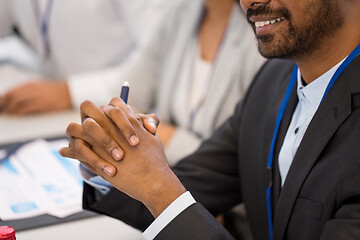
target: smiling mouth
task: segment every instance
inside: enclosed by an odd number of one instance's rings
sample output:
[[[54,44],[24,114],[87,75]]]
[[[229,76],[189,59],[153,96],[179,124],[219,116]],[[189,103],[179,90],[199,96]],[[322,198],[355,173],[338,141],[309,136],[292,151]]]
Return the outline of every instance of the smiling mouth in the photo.
[[[257,21],[254,23],[256,28],[262,27],[276,23],[283,21],[285,18],[286,17],[281,17],[273,20],[263,21]]]

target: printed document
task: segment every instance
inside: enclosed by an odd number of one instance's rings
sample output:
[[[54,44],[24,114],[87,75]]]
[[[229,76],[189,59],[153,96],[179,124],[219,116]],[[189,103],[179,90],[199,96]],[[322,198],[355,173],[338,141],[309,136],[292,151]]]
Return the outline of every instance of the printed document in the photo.
[[[81,211],[83,181],[79,169],[79,163],[75,160],[62,157],[58,154],[58,149],[63,146],[67,146],[67,140],[63,140],[50,143],[44,140],[37,140],[24,145],[8,158],[0,162],[0,219],[4,221],[33,217],[38,215],[47,214],[62,218]]]

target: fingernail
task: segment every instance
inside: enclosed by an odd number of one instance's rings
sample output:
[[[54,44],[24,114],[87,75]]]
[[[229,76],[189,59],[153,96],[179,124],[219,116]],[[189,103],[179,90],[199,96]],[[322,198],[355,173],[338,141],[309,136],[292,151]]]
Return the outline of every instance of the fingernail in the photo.
[[[136,135],[132,135],[130,138],[131,145],[135,146],[136,145],[139,143],[139,139]]]
[[[155,128],[153,129],[156,130],[157,128],[157,127],[154,121],[151,121],[150,123],[151,127]]]
[[[114,174],[113,170],[109,167],[105,167],[103,170],[107,175],[111,177],[111,176],[115,175]]]
[[[119,149],[115,149],[113,150],[112,151],[112,155],[114,159],[119,161],[120,160],[122,159],[122,153]]]

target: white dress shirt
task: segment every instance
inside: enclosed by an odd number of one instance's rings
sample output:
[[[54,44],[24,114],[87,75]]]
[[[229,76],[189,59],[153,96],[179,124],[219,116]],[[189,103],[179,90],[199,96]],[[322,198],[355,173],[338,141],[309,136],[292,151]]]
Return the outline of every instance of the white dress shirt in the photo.
[[[153,223],[147,228],[143,234],[141,239],[144,240],[150,240],[156,237],[157,234],[169,223],[178,215],[187,208],[196,202],[192,195],[187,191],[179,197],[167,207],[165,211],[155,219]]]
[[[297,87],[297,93],[299,101],[295,110],[293,114],[291,122],[288,129],[282,146],[280,151],[278,160],[281,179],[281,185],[283,186],[288,172],[292,163],[294,157],[306,131],[321,102],[322,98],[329,83],[332,77],[338,68],[344,60],[340,62],[328,71],[315,80],[309,84],[305,86],[303,84],[301,78],[300,70],[298,70]]]

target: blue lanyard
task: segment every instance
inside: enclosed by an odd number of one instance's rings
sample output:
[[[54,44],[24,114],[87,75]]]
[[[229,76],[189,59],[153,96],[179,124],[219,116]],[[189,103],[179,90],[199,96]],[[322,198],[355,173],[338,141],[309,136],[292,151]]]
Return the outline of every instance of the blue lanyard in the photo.
[[[298,67],[296,64],[295,66],[283,100],[277,115],[273,137],[267,163],[267,169],[270,173],[270,176],[272,176],[272,168],[274,155],[275,145],[280,125],[286,109],[291,94],[294,88],[297,78]],[[340,66],[332,77],[328,85],[322,98],[323,100],[335,82],[338,78],[348,66],[360,53],[360,43],[350,54],[344,61]],[[272,214],[271,197],[272,179],[270,179],[270,183],[266,190],[267,210],[268,216],[269,238],[271,240],[273,239],[273,223]]]
[[[37,0],[32,0],[33,9],[36,17],[37,17],[38,26],[39,26],[45,51],[45,56],[48,57],[50,53],[49,31],[49,26],[51,11],[53,3],[53,0],[47,0],[46,6],[45,8],[44,15],[40,14],[40,9],[39,4]]]

